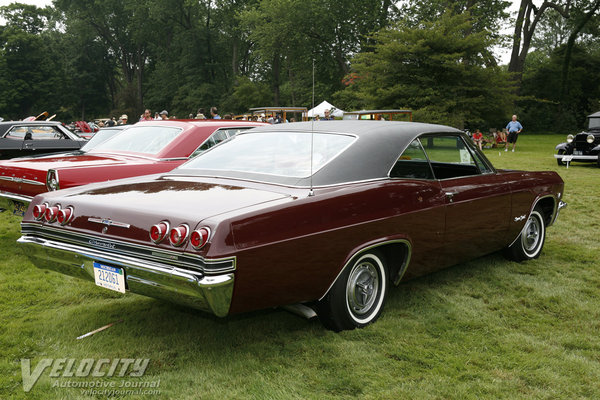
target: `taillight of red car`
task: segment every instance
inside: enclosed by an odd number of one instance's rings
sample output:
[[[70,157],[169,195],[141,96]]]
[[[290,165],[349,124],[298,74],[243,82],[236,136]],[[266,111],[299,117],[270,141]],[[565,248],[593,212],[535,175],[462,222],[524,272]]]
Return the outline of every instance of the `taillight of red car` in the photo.
[[[55,222],[57,218],[58,214],[60,210],[60,205],[53,205],[55,206],[51,206],[47,207],[44,213],[44,218],[46,222],[51,223]]]
[[[33,217],[38,221],[43,219],[45,215],[45,212],[49,204],[45,203],[43,204],[39,204],[34,207],[33,212]]]
[[[203,227],[193,231],[190,236],[190,242],[193,248],[197,250],[201,249],[208,241],[210,235],[210,231],[207,227]]]
[[[202,227],[190,232],[189,225],[184,223],[170,229],[169,222],[164,220],[151,227],[149,233],[150,239],[153,243],[157,244],[163,241],[168,235],[168,240],[171,245],[175,247],[182,247],[189,240],[191,245],[194,249],[199,250],[206,245],[212,233],[208,227]]]
[[[150,232],[150,237],[153,242],[157,244],[161,242],[165,237],[169,231],[169,223],[166,221],[162,221],[157,224],[151,227]]]
[[[169,241],[173,246],[177,247],[181,247],[185,243],[188,238],[189,232],[189,228],[187,224],[183,224],[178,226],[171,229],[169,236]]]
[[[73,216],[73,207],[69,206],[69,207],[59,210],[57,217],[57,221],[62,225],[66,225],[67,224],[72,220]]]

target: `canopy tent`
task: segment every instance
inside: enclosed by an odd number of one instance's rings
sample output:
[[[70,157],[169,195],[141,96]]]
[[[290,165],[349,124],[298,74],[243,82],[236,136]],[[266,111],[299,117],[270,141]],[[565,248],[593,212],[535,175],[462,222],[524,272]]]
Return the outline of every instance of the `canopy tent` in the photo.
[[[328,102],[324,101],[312,109],[307,112],[308,118],[312,118],[316,116],[323,117],[325,110],[331,110],[331,115],[335,117],[343,117],[344,111],[337,108]]]

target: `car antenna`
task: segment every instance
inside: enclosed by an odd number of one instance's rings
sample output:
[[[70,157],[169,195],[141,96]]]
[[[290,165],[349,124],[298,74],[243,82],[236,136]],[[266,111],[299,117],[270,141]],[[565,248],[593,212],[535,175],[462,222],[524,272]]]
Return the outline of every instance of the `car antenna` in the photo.
[[[314,119],[315,97],[315,60],[313,57],[312,70],[312,111],[313,113],[311,123],[311,134],[310,157],[310,188],[308,196],[310,197],[314,196],[313,185],[313,161],[314,139]]]

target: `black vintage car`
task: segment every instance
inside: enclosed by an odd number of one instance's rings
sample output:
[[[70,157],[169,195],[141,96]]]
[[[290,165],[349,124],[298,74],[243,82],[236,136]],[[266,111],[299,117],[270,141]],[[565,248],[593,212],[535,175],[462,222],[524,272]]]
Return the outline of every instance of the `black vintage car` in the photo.
[[[64,127],[60,122],[48,121],[6,121],[0,123],[0,159],[6,159],[36,154],[80,149],[87,141]]]
[[[579,133],[575,135],[571,134],[567,136],[567,141],[556,146],[557,154],[554,155],[559,165],[565,165],[573,161],[582,162],[595,162],[600,168],[600,112],[596,112],[588,116],[588,130]]]

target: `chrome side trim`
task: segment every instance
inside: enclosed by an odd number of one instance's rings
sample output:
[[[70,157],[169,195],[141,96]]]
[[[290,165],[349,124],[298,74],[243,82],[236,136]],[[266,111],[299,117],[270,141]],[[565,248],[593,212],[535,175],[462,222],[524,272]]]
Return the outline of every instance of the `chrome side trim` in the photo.
[[[217,316],[222,317],[228,314],[233,293],[234,279],[233,273],[219,275],[207,276],[201,273],[182,269],[169,265],[116,254],[108,254],[107,252],[64,243],[24,234],[17,242],[26,248],[25,253],[37,267],[56,271],[60,273],[88,280],[94,281],[94,262],[106,263],[124,269],[127,289],[132,292],[173,302],[205,311],[211,312]]]
[[[74,233],[61,228],[33,223],[21,223],[22,235],[35,236],[50,240],[60,241],[66,245],[73,245],[92,250],[101,250],[108,253],[134,257],[143,257],[149,260],[162,263],[167,262],[173,266],[209,274],[232,272],[236,270],[236,256],[206,259],[199,255],[177,251],[172,251],[160,248],[132,243],[116,239],[82,233]]]
[[[130,228],[130,224],[125,223],[111,220],[110,218],[97,218],[91,217],[87,219],[89,220],[87,221],[95,223],[103,224],[107,226],[113,226],[120,227],[128,229]]]
[[[34,185],[40,185],[44,186],[45,184],[41,182],[34,180],[22,178],[5,176],[0,176],[0,180],[12,181],[13,182],[20,183],[24,183]]]
[[[396,278],[394,278],[393,282],[394,286],[399,284],[407,269],[412,255],[412,247],[409,241],[404,239],[397,239],[395,240],[390,240],[376,243],[362,248],[354,253],[340,270],[340,271],[322,296],[318,299],[319,301],[323,299],[331,289],[345,269],[349,266],[352,261],[362,254],[372,249],[383,246],[388,244],[399,243],[405,245],[407,250],[405,258],[402,263],[399,270]]]

